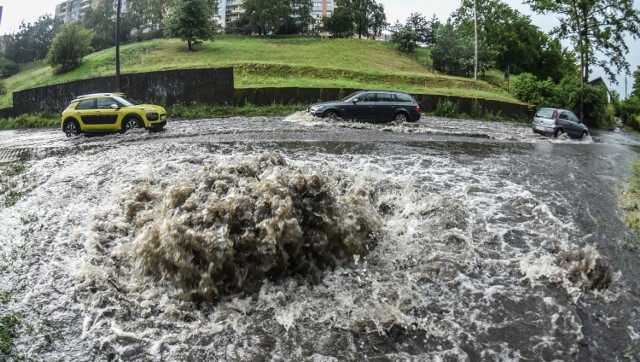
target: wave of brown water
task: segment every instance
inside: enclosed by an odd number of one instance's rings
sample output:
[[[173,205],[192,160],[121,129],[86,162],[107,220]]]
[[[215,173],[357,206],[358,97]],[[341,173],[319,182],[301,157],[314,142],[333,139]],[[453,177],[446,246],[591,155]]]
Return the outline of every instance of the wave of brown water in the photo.
[[[224,167],[206,166],[191,178],[172,184],[147,182],[133,190],[125,202],[126,220],[134,224],[132,252],[136,263],[147,273],[159,279],[170,278],[190,299],[211,301],[221,294],[226,295],[251,290],[255,291],[266,279],[275,280],[294,275],[318,281],[323,270],[342,266],[353,261],[353,257],[365,254],[381,224],[381,220],[371,202],[371,191],[344,180],[330,178],[311,169],[297,169],[289,167],[281,155],[263,155],[249,158],[236,165]]]

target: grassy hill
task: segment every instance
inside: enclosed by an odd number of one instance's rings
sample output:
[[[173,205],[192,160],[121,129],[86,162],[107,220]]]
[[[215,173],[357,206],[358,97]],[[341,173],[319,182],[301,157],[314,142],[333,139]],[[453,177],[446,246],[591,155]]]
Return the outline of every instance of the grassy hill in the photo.
[[[438,74],[426,65],[424,52],[408,56],[396,50],[392,45],[378,41],[351,39],[331,39],[316,37],[291,37],[273,38],[230,36],[218,36],[215,41],[205,43],[194,52],[188,52],[186,43],[173,39],[160,39],[121,46],[121,73],[132,73],[185,68],[225,67],[231,65],[234,69],[235,88],[262,87],[342,87],[372,89],[394,89],[409,92],[482,98],[519,103],[511,94],[486,82]],[[52,69],[41,61],[23,65],[22,71],[6,80],[8,94],[0,99],[0,108],[11,107],[11,92],[25,89],[75,80],[115,74],[115,50],[111,48],[87,56],[82,66],[75,70],[58,76],[53,75]]]

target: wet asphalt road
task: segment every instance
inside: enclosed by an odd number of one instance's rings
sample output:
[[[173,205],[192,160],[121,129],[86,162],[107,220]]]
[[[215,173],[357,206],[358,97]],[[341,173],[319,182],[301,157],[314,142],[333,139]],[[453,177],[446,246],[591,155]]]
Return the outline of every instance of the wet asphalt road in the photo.
[[[24,356],[69,359],[92,354],[97,360],[128,359],[155,360],[226,359],[358,360],[371,357],[394,360],[585,360],[640,359],[640,259],[638,238],[624,225],[618,198],[632,174],[630,164],[638,159],[640,137],[620,132],[597,132],[583,140],[553,139],[534,134],[527,125],[520,125],[428,117],[415,124],[379,124],[328,122],[299,113],[286,117],[258,117],[171,122],[163,132],[83,136],[69,140],[57,129],[0,132],[0,162],[21,160],[30,166],[29,176],[37,180],[20,204],[0,210],[5,220],[34,213],[54,226],[42,226],[42,238],[70,244],[70,250],[42,245],[23,258],[47,273],[26,278],[34,281],[33,291],[17,291],[25,278],[12,271],[3,273],[3,281],[16,295],[4,310],[24,310],[31,303],[46,311],[48,298],[72,301],[73,308],[53,307],[53,320],[64,340],[48,347],[23,336],[16,347]],[[146,172],[171,184],[207,163],[232,163],[247,156],[276,152],[297,167],[322,170],[329,178],[366,175],[365,183],[377,190],[374,202],[385,218],[384,238],[365,261],[348,270],[328,274],[320,287],[267,284],[258,296],[225,300],[200,312],[172,297],[156,299],[127,285],[127,263],[115,257],[122,231],[108,231],[106,215],[115,214],[131,185]],[[72,254],[74,262],[83,257],[112,276],[109,282],[88,274],[79,282],[75,272],[66,270]],[[593,280],[593,265],[606,265],[613,278],[601,289],[584,287]],[[66,230],[72,226],[82,229],[88,227],[111,241],[89,248],[91,238]],[[160,311],[142,312],[149,303],[161,305],[171,316]],[[26,241],[17,236],[4,244],[4,256],[13,245]],[[5,223],[4,236],[21,224]],[[51,293],[50,285],[57,278],[63,285]],[[100,185],[100,192],[81,185],[85,182]],[[154,339],[172,334],[171,341],[155,343]],[[90,278],[98,293],[84,290]],[[37,201],[57,193],[61,200]],[[65,327],[61,315],[75,314]],[[212,322],[216,332],[202,330]],[[76,215],[95,215],[78,220]]]

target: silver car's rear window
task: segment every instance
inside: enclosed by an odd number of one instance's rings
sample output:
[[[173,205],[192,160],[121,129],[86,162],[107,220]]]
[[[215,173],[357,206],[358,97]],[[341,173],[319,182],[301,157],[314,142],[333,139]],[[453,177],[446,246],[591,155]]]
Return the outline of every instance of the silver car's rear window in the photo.
[[[548,108],[542,108],[536,113],[536,117],[546,118],[551,119],[553,115],[554,111],[554,109]]]

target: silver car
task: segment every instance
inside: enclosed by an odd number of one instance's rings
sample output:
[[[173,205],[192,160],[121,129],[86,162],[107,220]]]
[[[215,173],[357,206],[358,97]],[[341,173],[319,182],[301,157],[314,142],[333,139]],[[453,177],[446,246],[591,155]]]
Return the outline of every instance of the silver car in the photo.
[[[573,112],[567,110],[555,108],[541,108],[535,115],[533,119],[532,128],[534,132],[557,137],[565,133],[572,138],[583,138],[589,134],[589,130]]]

